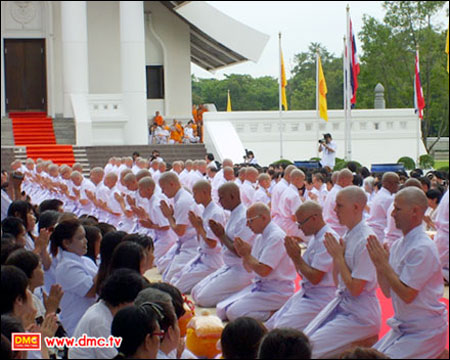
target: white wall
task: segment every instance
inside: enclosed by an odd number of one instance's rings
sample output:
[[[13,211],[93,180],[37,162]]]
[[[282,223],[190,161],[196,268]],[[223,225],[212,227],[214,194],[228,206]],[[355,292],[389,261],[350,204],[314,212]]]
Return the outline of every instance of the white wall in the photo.
[[[352,141],[352,159],[364,164],[397,162],[400,157],[409,156],[416,160],[417,119],[413,109],[387,109],[385,110],[353,110]],[[308,160],[317,155],[318,138],[322,138],[323,133],[331,133],[338,146],[337,157],[344,158],[344,114],[342,110],[329,111],[329,122],[316,120],[316,111],[290,111],[283,114],[283,158],[293,161],[298,160]],[[253,150],[258,161],[262,165],[267,165],[280,159],[279,112],[273,111],[269,112],[206,112],[203,119],[207,123],[217,121],[230,121],[234,126],[243,146],[249,150]],[[206,143],[208,151],[212,151],[215,145],[211,143]],[[420,149],[421,154],[427,153],[422,143]],[[227,143],[227,137],[223,136],[222,141]],[[374,129],[377,123],[378,130]]]

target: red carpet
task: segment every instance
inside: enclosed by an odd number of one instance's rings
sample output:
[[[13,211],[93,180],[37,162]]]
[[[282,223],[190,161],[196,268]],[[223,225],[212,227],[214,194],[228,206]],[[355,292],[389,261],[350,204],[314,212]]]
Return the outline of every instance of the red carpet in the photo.
[[[9,115],[12,120],[13,132],[15,145],[20,146],[38,144],[56,144],[56,140],[53,127],[53,122],[51,118],[47,117],[45,113],[33,113],[10,113]]]
[[[387,299],[382,292],[379,287],[377,290],[377,296],[380,302],[381,307],[382,311],[382,327],[379,336],[380,340],[386,333],[390,331],[389,325],[385,322],[394,315],[394,312],[391,299]],[[297,292],[300,288],[300,276],[297,276],[295,283]],[[442,298],[440,301],[447,305],[447,312],[449,312],[449,302],[446,298]],[[449,350],[449,339],[447,336],[447,342],[446,349]]]
[[[27,157],[34,159],[41,158],[45,160],[52,160],[56,165],[66,164],[72,166],[75,161],[72,145],[31,145],[26,147]]]

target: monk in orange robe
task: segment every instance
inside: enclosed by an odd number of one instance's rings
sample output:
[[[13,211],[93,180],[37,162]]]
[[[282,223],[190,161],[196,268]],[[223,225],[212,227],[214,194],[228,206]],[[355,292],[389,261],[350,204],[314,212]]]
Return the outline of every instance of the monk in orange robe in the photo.
[[[159,111],[156,111],[155,116],[153,119],[153,123],[155,123],[159,126],[163,126],[164,121],[162,116],[161,116]]]

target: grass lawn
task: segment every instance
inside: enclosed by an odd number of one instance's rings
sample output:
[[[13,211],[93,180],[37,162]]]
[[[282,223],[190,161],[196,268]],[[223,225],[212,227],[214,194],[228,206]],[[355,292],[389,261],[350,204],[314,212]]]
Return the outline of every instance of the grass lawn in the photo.
[[[449,166],[449,162],[448,160],[446,161],[435,161],[435,163],[434,168],[437,169],[441,168],[446,166],[447,167]]]

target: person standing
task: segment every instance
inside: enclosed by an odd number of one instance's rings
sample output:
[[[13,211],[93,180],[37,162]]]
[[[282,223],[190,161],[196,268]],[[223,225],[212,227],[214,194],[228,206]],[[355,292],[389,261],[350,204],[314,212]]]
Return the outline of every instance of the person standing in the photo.
[[[320,140],[319,151],[319,152],[323,152],[322,159],[320,163],[323,168],[327,167],[332,171],[335,165],[336,153],[337,149],[337,145],[333,140],[331,134],[327,133],[328,134],[324,134],[324,139]]]

